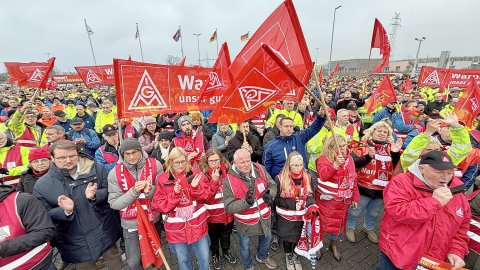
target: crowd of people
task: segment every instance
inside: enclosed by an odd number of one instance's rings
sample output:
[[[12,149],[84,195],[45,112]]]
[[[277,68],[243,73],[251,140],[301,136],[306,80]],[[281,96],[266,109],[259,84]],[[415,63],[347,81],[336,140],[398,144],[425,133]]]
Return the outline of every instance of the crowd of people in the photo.
[[[137,218],[138,208],[143,208],[159,235],[164,235],[180,269],[222,269],[222,264],[242,264],[245,269],[254,269],[255,261],[273,270],[279,267],[268,251],[284,247],[286,270],[304,269],[299,256],[307,256],[309,260],[321,260],[324,240],[336,261],[342,261],[342,252],[337,243],[343,234],[349,242],[356,243],[359,225],[370,242],[380,245],[380,253],[377,269],[411,269],[423,258],[449,262],[456,270],[463,266],[470,247],[479,253],[480,236],[470,231],[480,227],[480,125],[466,126],[453,111],[463,90],[455,87],[444,92],[431,88],[404,89],[404,78],[394,75],[393,80],[398,100],[378,108],[372,113],[367,113],[364,105],[379,83],[376,77],[324,79],[313,95],[326,99],[324,105],[307,93],[300,102],[283,100],[243,123],[206,123],[212,111],[195,111],[119,119],[116,113],[115,90],[110,87],[87,89],[80,86],[63,86],[53,91],[40,91],[12,86],[0,88],[0,269],[56,269],[52,259],[53,248],[57,248],[64,263],[74,265],[76,269],[95,269],[98,259],[104,260],[108,269],[123,269],[121,254],[125,252],[127,269],[143,269]],[[239,259],[232,250],[232,235],[238,236]],[[255,253],[250,251],[253,237],[258,243]],[[362,216],[363,224],[357,224]]]

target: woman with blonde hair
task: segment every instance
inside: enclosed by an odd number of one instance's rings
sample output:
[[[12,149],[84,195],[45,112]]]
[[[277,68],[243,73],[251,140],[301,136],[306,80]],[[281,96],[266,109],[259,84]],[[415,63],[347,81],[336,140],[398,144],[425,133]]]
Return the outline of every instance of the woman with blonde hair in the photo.
[[[192,119],[192,123],[193,129],[197,130],[197,132],[201,132],[206,138],[209,142],[210,142],[213,136],[212,131],[205,124],[203,115],[198,111],[193,111],[189,113],[190,118]]]
[[[209,270],[209,265],[208,261],[209,253],[209,242],[207,220],[209,215],[204,205],[204,201],[213,194],[213,190],[205,182],[201,182],[202,175],[191,170],[186,152],[182,148],[176,147],[172,149],[166,161],[166,171],[157,177],[157,183],[154,197],[152,203],[152,208],[160,212],[165,215],[164,226],[166,233],[166,238],[173,252],[177,258],[180,270],[189,270],[193,268],[189,249],[192,249],[196,257],[201,270]]]
[[[287,270],[301,270],[302,268],[298,256],[294,251],[296,245],[300,238],[304,222],[304,217],[309,206],[315,204],[315,200],[313,196],[313,191],[311,178],[309,173],[304,167],[304,163],[302,155],[298,152],[294,151],[289,154],[282,170],[274,179],[277,186],[277,195],[275,199],[277,228],[277,234],[282,241],[285,253]]]
[[[357,186],[355,167],[359,167],[362,165],[356,163],[350,154],[346,139],[341,135],[335,135],[325,140],[322,152],[316,162],[317,174],[318,178],[315,195],[315,199],[316,203],[319,208],[322,227],[323,231],[329,234],[331,240],[330,245],[334,257],[337,261],[341,261],[341,252],[337,245],[337,241],[340,235],[345,229],[345,225],[350,204],[354,208],[356,208],[360,199],[360,195]],[[334,138],[338,144],[339,152],[338,152]]]
[[[214,269],[221,269],[220,248],[221,247],[224,258],[231,264],[236,264],[237,260],[235,256],[230,250],[230,239],[233,229],[233,214],[227,213],[222,200],[223,198],[223,184],[231,164],[223,157],[220,151],[214,148],[211,148],[206,151],[205,156],[200,162],[200,167],[202,175],[201,182],[205,182],[214,191],[210,193],[213,195],[205,201],[205,206],[210,216],[207,221],[208,223],[208,233],[211,241],[210,250],[212,254],[212,265]]]
[[[357,179],[360,196],[360,201],[357,208],[350,208],[347,221],[346,237],[351,242],[355,242],[355,236],[354,232],[356,224],[360,215],[364,211],[364,220],[363,231],[371,242],[378,243],[378,237],[374,231],[374,227],[379,214],[379,211],[383,204],[383,190],[393,176],[393,171],[400,159],[400,152],[403,142],[399,138],[394,144],[393,131],[388,122],[382,120],[376,123],[364,131],[364,135],[361,142],[357,142],[351,143],[352,156],[356,164],[363,166],[363,168],[357,171]]]

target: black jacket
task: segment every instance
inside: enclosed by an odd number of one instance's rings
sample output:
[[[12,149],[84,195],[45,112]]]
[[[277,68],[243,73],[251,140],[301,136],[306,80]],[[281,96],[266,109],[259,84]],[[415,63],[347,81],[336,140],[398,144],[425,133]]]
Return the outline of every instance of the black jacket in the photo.
[[[19,181],[19,185],[17,187],[17,191],[25,192],[31,194],[33,193],[33,189],[36,182],[39,178],[38,176],[34,175],[31,168],[30,167],[27,171],[22,174]]]
[[[263,154],[263,148],[258,137],[250,133],[248,133],[246,137],[249,144],[252,147],[253,151],[251,158],[252,162],[256,162],[261,163],[261,159]],[[233,156],[236,150],[240,149],[243,144],[244,140],[243,134],[239,131],[237,131],[234,137],[229,140],[227,147],[227,153],[226,155],[228,160],[231,162],[233,161]]]
[[[55,235],[55,228],[45,209],[42,205],[36,198],[29,194],[20,192],[16,198],[17,212],[22,224],[26,230],[26,234],[21,237],[14,238],[10,240],[5,241],[0,244],[0,257],[7,257],[31,250],[42,244],[51,240]],[[12,186],[0,186],[0,205],[2,204],[3,200],[16,191]],[[34,268],[34,270],[49,269],[52,261],[52,254],[50,253],[45,259]],[[0,215],[3,213],[0,209]]]
[[[70,263],[78,263],[88,261],[95,261],[119,239],[122,233],[119,220],[108,203],[108,193],[107,172],[103,166],[88,157],[79,157],[80,169],[80,174],[75,181],[66,169],[59,169],[55,164],[51,164],[49,171],[37,181],[32,194],[42,202],[57,228],[57,246],[62,256],[63,261]],[[73,214],[68,217],[58,205],[58,198],[62,194],[72,199],[75,205]],[[95,200],[88,200],[85,195],[85,189],[89,182],[98,184]]]

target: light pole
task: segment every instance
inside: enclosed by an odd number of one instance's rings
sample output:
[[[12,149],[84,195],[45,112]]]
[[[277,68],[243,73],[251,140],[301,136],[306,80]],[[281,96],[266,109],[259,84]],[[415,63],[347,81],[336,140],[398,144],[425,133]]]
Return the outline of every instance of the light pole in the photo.
[[[197,36],[197,40],[198,54],[198,64],[200,67],[201,59],[200,52],[199,41],[199,37],[201,34],[199,33],[197,34],[192,34],[196,36]]]
[[[331,62],[332,56],[333,42],[334,32],[335,20],[337,8],[338,9],[342,7],[341,5],[339,6],[337,6],[334,10],[334,14],[332,28],[331,42],[330,55],[328,66],[328,71],[330,75],[331,69]]]
[[[418,58],[421,45],[421,43],[427,38],[423,37],[422,38],[418,39],[420,38],[415,38],[415,40],[419,42],[417,50],[416,57],[414,64],[414,66],[412,70],[411,75],[410,77],[413,78],[416,72],[417,67],[418,63]]]
[[[315,62],[317,66],[318,64],[318,52],[319,48],[315,48],[316,50],[316,55]]]

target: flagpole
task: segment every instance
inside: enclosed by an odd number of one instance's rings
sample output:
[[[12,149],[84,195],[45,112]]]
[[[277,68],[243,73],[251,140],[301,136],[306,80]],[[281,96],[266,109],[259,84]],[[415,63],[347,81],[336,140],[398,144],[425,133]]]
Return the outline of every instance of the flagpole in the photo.
[[[215,31],[216,35],[216,41],[217,53],[217,57],[218,59],[219,49],[218,36],[217,27]]]
[[[140,34],[139,30],[138,23],[136,23],[137,32],[137,36],[139,41],[140,50],[141,52],[142,62],[144,62],[143,50],[142,47]]]
[[[93,34],[93,31],[89,30],[89,28],[87,24],[86,19],[84,19],[85,27],[86,27],[87,35],[88,36],[91,49],[92,54],[94,61],[95,65],[97,65],[96,59],[95,57],[94,50],[92,44],[90,35]]]
[[[180,34],[181,48],[182,59],[184,57],[183,42],[183,36],[181,30],[181,26],[179,26]]]
[[[369,74],[370,62],[371,58],[371,54],[372,48],[370,48],[370,50],[368,60],[366,73]]]

